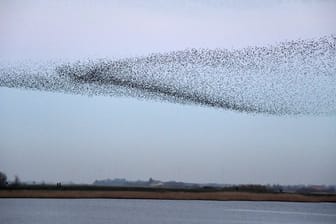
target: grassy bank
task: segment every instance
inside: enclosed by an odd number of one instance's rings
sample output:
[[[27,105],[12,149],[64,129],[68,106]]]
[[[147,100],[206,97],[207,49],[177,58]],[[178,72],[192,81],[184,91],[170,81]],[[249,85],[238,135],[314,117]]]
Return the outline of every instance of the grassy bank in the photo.
[[[242,192],[205,191],[165,190],[155,191],[145,190],[133,190],[129,189],[125,190],[116,189],[112,190],[79,190],[69,189],[65,190],[47,189],[2,189],[0,192],[0,198],[71,198],[75,199],[80,198],[103,198],[126,199],[155,199],[178,200],[207,200],[230,201],[234,200],[241,201],[275,201],[298,202],[336,202],[336,195],[313,195],[282,193],[264,193]]]

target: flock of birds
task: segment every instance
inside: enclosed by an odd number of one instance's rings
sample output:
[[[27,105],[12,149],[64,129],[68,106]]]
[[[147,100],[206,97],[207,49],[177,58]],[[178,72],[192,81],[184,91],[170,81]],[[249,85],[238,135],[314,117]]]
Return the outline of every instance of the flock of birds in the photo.
[[[51,63],[43,65],[31,64],[0,64],[0,87],[18,88],[88,95],[126,96],[185,104],[193,104],[245,112],[272,114],[277,115],[310,114],[315,115],[336,113],[336,36],[327,36],[316,39],[290,41],[263,47],[250,47],[236,50],[214,49],[190,49],[165,53],[152,54],[145,57],[135,57],[117,60],[104,59],[91,61],[81,61],[69,63]]]

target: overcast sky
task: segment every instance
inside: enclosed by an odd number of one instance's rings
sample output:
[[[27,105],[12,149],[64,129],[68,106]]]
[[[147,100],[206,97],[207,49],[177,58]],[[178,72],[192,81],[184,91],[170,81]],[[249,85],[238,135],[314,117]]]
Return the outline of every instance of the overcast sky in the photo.
[[[336,184],[336,116],[303,116],[297,117],[248,114],[209,108],[140,100],[122,97],[90,97],[4,88],[0,88],[0,170],[6,173],[11,180],[17,174],[22,180],[51,181],[70,181],[90,183],[96,179],[109,178],[146,179],[174,180],[195,182],[295,184]],[[317,38],[326,35],[336,34],[336,1],[250,1],[248,5],[238,1],[174,1],[122,1],[0,1],[0,62],[60,60],[65,61],[104,58],[113,59],[188,48],[223,48],[234,49],[248,46],[265,45],[293,39]]]

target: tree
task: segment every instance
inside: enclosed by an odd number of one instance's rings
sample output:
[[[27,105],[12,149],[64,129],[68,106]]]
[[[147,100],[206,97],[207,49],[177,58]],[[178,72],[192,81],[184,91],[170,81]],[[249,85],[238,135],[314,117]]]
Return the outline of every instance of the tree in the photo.
[[[4,173],[0,172],[0,186],[6,186],[7,184],[7,177]]]

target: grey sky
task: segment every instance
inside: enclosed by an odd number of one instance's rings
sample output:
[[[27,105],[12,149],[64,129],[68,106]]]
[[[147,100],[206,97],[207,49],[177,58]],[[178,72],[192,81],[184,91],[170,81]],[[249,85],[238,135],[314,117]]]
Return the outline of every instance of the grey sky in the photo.
[[[322,117],[307,116],[301,117],[283,117],[245,114],[196,106],[184,106],[166,103],[141,101],[129,98],[88,97],[0,88],[0,169],[8,174],[11,179],[16,173],[24,180],[31,180],[91,182],[95,179],[122,177],[130,179],[146,179],[150,177],[157,179],[202,182],[243,183],[269,183],[292,184],[308,183],[336,184],[336,116]],[[0,24],[0,61],[43,60],[72,60],[92,58],[116,58],[195,47],[199,48],[240,48],[245,46],[264,45],[286,40],[317,37],[336,33],[335,16],[336,3],[332,1],[276,1],[269,3],[258,1],[249,4],[215,1],[208,3],[204,1],[174,1],[168,5],[151,1],[134,3],[130,1],[124,2],[86,1],[82,3],[59,1],[45,3],[41,1],[1,1]]]

